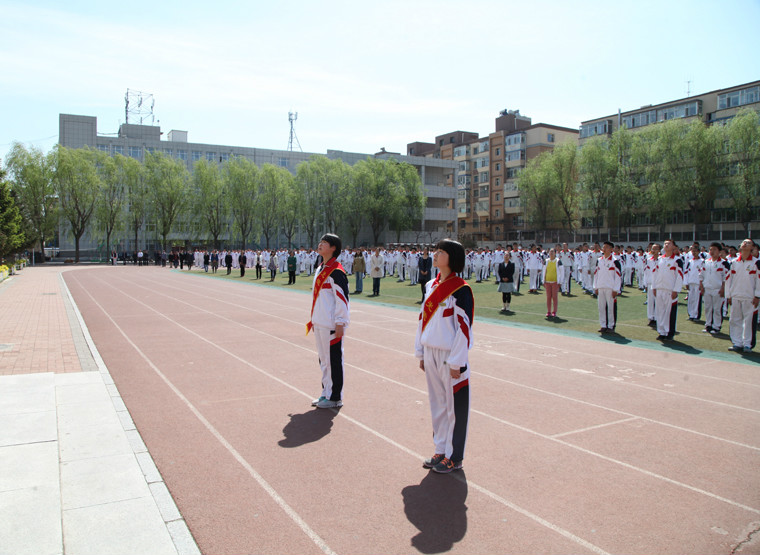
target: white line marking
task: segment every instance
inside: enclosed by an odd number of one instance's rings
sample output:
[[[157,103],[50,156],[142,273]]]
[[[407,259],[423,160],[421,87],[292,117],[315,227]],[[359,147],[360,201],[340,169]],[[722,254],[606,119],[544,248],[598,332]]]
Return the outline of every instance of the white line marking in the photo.
[[[597,425],[574,430],[549,436],[554,439],[571,435],[599,429],[627,422],[633,421],[639,419],[636,417],[631,417],[629,418],[623,419],[609,422]]]

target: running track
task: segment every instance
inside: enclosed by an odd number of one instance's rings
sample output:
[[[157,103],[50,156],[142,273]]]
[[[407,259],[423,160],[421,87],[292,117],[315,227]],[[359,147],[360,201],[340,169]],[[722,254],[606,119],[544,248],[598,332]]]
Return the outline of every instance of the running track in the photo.
[[[353,301],[345,349],[346,371],[345,406],[339,411],[317,411],[308,402],[318,394],[320,379],[314,337],[304,335],[311,297],[301,293],[155,268],[108,267],[65,272],[66,282],[146,444],[204,554],[345,554],[408,553],[665,554],[760,553],[760,402],[760,367],[563,336],[475,321],[474,334],[471,419],[464,472],[438,476],[421,468],[421,460],[433,453],[424,377],[412,354],[418,315],[412,311]]]

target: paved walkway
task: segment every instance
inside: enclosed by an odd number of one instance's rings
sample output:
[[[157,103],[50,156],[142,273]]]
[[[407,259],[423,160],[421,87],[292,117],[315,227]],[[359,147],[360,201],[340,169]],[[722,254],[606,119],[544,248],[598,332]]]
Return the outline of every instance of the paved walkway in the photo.
[[[96,349],[60,275],[62,267],[27,268],[0,285],[0,555],[91,554],[193,554],[200,553]]]

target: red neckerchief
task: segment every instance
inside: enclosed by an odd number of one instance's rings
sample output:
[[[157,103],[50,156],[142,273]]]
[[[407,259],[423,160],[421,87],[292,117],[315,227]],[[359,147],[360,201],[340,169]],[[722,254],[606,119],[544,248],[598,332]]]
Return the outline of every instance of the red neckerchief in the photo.
[[[425,303],[422,315],[422,331],[426,326],[441,304],[452,294],[460,288],[468,285],[463,279],[452,273],[448,278],[440,283],[440,274],[437,275],[432,286],[432,291]]]
[[[306,335],[310,332],[313,327],[311,319],[317,298],[327,279],[331,274],[333,270],[337,269],[346,273],[345,270],[335,257],[332,257],[327,263],[323,264],[321,269],[315,279],[313,291],[313,299],[309,321],[306,325],[307,330]]]

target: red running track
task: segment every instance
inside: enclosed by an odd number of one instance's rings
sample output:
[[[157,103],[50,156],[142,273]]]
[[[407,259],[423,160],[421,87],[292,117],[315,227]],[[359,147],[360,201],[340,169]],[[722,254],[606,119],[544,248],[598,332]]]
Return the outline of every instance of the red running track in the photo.
[[[321,389],[314,338],[304,336],[311,298],[303,293],[157,268],[110,267],[66,272],[66,281],[144,441],[204,554],[283,553],[393,554],[412,553],[671,554],[760,553],[760,431],[760,367],[671,353],[475,321],[471,367],[472,408],[464,472],[438,476],[421,468],[421,460],[432,453],[431,426],[424,379],[413,356],[416,312],[352,300],[352,323],[347,331],[345,405],[339,412],[311,409],[309,402]]]

